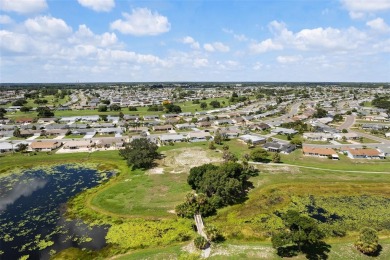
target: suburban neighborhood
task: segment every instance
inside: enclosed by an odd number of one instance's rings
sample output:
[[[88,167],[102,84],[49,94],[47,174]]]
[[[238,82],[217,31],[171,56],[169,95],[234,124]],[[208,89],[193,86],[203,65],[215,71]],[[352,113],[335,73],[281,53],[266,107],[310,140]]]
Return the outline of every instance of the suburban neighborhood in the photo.
[[[159,146],[172,145],[179,142],[212,142],[216,134],[221,135],[223,139],[235,139],[254,146],[264,147],[267,151],[288,154],[300,147],[304,155],[339,159],[337,154],[342,153],[353,159],[384,159],[390,152],[390,118],[387,110],[368,105],[377,95],[388,95],[390,90],[382,88],[344,88],[331,84],[319,93],[316,87],[298,86],[291,87],[281,86],[242,86],[236,83],[221,87],[178,84],[174,86],[141,85],[120,87],[114,85],[97,89],[73,88],[62,90],[55,90],[54,96],[46,96],[37,90],[18,89],[12,90],[2,89],[0,93],[2,113],[0,120],[0,152],[5,153],[21,151],[32,152],[42,151],[59,153],[88,152],[111,149],[120,149],[135,139],[144,137]],[[163,104],[174,107],[177,103],[180,110],[168,111]],[[53,114],[37,116],[37,112],[40,108]],[[59,103],[47,104],[46,97],[51,98]],[[34,101],[31,106],[26,105],[26,97]]]

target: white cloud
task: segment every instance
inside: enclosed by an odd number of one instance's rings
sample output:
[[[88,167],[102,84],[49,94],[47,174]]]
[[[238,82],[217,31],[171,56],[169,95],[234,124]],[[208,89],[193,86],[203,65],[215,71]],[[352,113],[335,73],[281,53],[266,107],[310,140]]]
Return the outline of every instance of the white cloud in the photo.
[[[0,15],[0,24],[8,24],[13,23],[13,21],[9,16],[5,15]]]
[[[363,12],[350,11],[349,14],[352,19],[361,19],[365,17],[367,15]]]
[[[45,16],[41,16],[33,19],[30,19],[26,20],[24,24],[27,31],[33,34],[37,34],[46,35],[53,37],[65,37],[72,32],[72,28],[70,27],[61,19]]]
[[[272,39],[267,39],[259,43],[252,43],[250,46],[250,50],[255,53],[264,53],[270,51],[278,50],[282,50],[284,46],[279,43],[274,42]]]
[[[103,47],[110,46],[116,44],[118,41],[117,37],[115,33],[110,33],[106,32],[101,35],[97,35],[92,32],[87,26],[83,24],[84,25],[80,25],[78,31],[76,31],[73,36],[69,38],[69,42],[75,44],[86,44],[86,43],[95,45]]]
[[[220,42],[215,42],[213,43],[207,43],[203,45],[204,49],[209,52],[219,51],[220,52],[226,52],[230,51],[230,47]]]
[[[347,10],[354,12],[374,12],[379,11],[390,10],[390,0],[341,0],[342,3]]]
[[[124,20],[119,19],[113,22],[112,22],[110,26],[112,30],[117,30],[124,34],[129,34],[137,36],[156,35],[164,33],[169,31],[171,26],[167,18],[167,17],[161,15],[146,8],[136,8],[138,9],[133,9],[131,14],[123,13]]]
[[[289,31],[285,23],[276,21],[272,21],[269,26],[270,31],[274,34],[274,39],[268,39],[260,43],[255,43],[250,46],[251,50],[256,53],[260,53],[272,50],[282,49],[282,47],[287,48],[291,48],[301,50],[321,50],[342,51],[354,49],[368,41],[368,36],[364,31],[360,31],[353,27],[346,29],[338,29],[330,27],[326,28],[318,27],[319,28],[306,29],[296,32]]]
[[[296,56],[278,56],[277,58],[277,62],[284,64],[290,63],[294,63],[298,61],[302,60],[302,56],[298,55]]]
[[[78,0],[79,4],[83,6],[91,9],[97,12],[108,12],[114,8],[115,7],[115,3],[114,0]]]
[[[260,70],[265,66],[260,62],[256,62],[252,68],[254,69],[252,70]]]
[[[390,31],[390,26],[386,24],[386,22],[381,18],[376,18],[376,19],[369,21],[365,24],[368,26],[372,29],[379,32],[385,33]]]
[[[229,29],[223,28],[222,31],[228,34],[229,34],[233,35],[234,39],[235,39],[241,42],[248,41],[248,38],[243,34],[238,34],[234,33],[234,31]]]
[[[206,43],[208,44],[204,44],[203,46],[206,51],[213,52],[215,51],[214,46],[213,48],[212,44]]]
[[[0,49],[18,53],[26,52],[28,49],[30,45],[28,37],[23,34],[11,32],[12,31],[1,30],[0,33]]]
[[[192,37],[188,36],[187,36],[183,38],[182,41],[185,44],[190,44],[191,48],[195,49],[199,49],[200,47],[200,46],[199,42],[195,41]]]
[[[208,60],[205,58],[196,58],[193,62],[193,66],[196,68],[202,67],[206,67],[208,64]]]
[[[46,0],[1,0],[0,3],[0,10],[10,12],[14,12],[23,14],[40,12],[44,10],[48,7],[47,6]]]

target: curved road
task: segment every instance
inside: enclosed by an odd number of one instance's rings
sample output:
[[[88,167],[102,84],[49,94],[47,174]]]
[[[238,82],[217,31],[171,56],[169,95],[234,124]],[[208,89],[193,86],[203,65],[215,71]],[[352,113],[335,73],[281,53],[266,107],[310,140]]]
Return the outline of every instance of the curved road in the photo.
[[[347,116],[344,123],[340,125],[337,129],[341,130],[344,129],[349,129],[355,122],[356,116],[354,115],[350,115],[348,116]]]

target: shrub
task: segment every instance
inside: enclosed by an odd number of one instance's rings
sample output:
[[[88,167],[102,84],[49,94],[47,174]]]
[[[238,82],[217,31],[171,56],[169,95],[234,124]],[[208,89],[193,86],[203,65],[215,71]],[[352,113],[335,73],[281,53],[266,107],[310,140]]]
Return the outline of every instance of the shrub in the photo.
[[[197,248],[200,249],[205,249],[207,247],[208,243],[208,242],[204,237],[199,235],[200,236],[198,236],[194,239],[194,243]]]

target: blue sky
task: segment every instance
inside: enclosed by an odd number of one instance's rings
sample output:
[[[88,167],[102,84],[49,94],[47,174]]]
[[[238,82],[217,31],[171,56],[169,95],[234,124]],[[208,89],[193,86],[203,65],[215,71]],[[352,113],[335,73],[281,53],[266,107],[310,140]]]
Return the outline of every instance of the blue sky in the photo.
[[[166,1],[92,0],[1,0],[0,5],[0,82],[77,82],[172,81],[349,81],[390,82],[390,0],[240,0],[232,1],[216,0],[200,1],[196,0]]]

